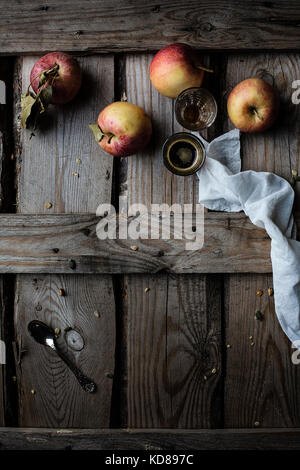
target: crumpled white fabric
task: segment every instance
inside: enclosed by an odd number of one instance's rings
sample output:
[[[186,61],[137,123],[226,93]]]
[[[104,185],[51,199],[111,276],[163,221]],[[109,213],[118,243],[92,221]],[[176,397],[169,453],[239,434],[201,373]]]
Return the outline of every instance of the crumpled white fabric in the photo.
[[[249,171],[241,171],[240,148],[240,132],[236,129],[223,135],[208,143],[200,136],[202,141],[206,148],[207,156],[205,164],[197,173],[199,180],[199,202],[209,209],[219,211],[238,212],[243,210],[254,224],[266,230],[271,239],[271,260],[272,264],[275,307],[277,316],[283,330],[292,342],[300,341],[300,242],[296,241],[296,229],[292,213],[294,197],[294,191],[287,181],[273,173]]]

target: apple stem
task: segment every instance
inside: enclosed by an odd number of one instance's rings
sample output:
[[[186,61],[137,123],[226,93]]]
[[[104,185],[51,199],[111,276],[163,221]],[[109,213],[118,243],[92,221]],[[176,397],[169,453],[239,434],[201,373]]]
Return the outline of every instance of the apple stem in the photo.
[[[195,67],[206,72],[213,73],[214,73],[214,70],[212,69],[207,68],[201,65],[198,65]]]
[[[56,78],[57,79],[59,75],[58,71],[59,69],[59,65],[57,64],[55,64],[55,66],[42,72],[40,75],[40,78],[43,74],[47,81],[51,81],[50,85],[52,85]]]
[[[261,117],[256,108],[253,108],[253,112],[262,122],[264,120],[263,117]]]
[[[110,144],[112,139],[114,136],[114,134],[108,132],[108,133],[103,132],[100,126],[98,124],[99,129],[101,133],[102,134],[100,139],[99,142],[106,136],[108,139],[107,143]]]
[[[27,89],[27,91],[28,93],[31,86],[32,88],[32,83],[43,74],[47,77],[49,74],[50,79],[52,79],[51,84],[52,85],[54,81],[58,76],[59,65],[57,64],[55,64],[55,66],[53,68],[45,70],[34,77],[30,83]]]

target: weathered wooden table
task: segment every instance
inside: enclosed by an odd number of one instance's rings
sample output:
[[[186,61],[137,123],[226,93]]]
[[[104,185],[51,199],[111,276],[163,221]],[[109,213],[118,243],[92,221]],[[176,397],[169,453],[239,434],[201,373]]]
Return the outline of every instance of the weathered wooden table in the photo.
[[[234,448],[300,448],[300,367],[291,363],[291,346],[281,329],[274,311],[274,299],[266,294],[272,282],[268,237],[242,214],[206,213],[205,244],[203,250],[191,254],[184,250],[180,241],[138,241],[139,251],[132,251],[128,241],[99,242],[95,233],[97,205],[102,202],[118,202],[118,195],[127,195],[129,203],[197,203],[197,178],[172,176],[163,166],[160,149],[165,138],[181,128],[174,121],[174,102],[156,93],[149,82],[149,66],[154,52],[163,46],[176,41],[186,42],[202,50],[203,62],[216,71],[207,77],[204,85],[215,94],[219,107],[217,122],[204,136],[209,140],[231,128],[226,112],[226,99],[233,86],[245,78],[259,76],[274,84],[281,96],[281,112],[277,125],[264,135],[242,135],[243,169],[266,170],[290,179],[291,169],[299,169],[300,132],[300,107],[291,103],[292,82],[300,78],[300,6],[298,1],[283,2],[190,1],[188,6],[176,1],[155,2],[54,0],[18,2],[0,0],[0,79],[6,83],[6,104],[0,104],[1,209],[0,222],[0,245],[1,299],[0,338],[7,346],[7,363],[0,372],[0,448],[191,449]],[[20,130],[20,93],[28,86],[30,70],[37,57],[51,50],[70,51],[77,56],[84,73],[83,89],[73,103],[51,110],[34,137]],[[152,146],[145,152],[127,159],[113,159],[98,148],[88,127],[103,107],[122,96],[125,91],[129,101],[142,106],[152,118],[154,127]],[[27,323],[36,317],[61,330],[60,344],[78,366],[98,383],[99,392],[92,396],[82,392],[73,376],[55,355],[33,342],[27,331]],[[258,309],[264,313],[264,322],[255,321],[254,312]],[[265,291],[262,297],[255,295],[258,289]],[[66,296],[59,296],[59,289],[65,289]]]

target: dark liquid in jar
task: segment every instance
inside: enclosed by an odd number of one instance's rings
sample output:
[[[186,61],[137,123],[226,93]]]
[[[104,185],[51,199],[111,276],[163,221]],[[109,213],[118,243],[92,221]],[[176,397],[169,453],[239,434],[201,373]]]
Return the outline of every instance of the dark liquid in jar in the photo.
[[[199,108],[196,104],[189,104],[184,108],[183,113],[183,117],[185,121],[192,124],[197,123],[200,117],[200,113]]]
[[[179,168],[189,168],[194,162],[197,156],[197,151],[195,147],[191,143],[183,141],[180,141],[173,144],[169,152],[169,156],[171,163],[175,166]]]
[[[184,108],[182,112],[182,117],[184,122],[195,127],[200,128],[204,128],[206,125],[205,105],[200,108],[197,104],[187,104]]]

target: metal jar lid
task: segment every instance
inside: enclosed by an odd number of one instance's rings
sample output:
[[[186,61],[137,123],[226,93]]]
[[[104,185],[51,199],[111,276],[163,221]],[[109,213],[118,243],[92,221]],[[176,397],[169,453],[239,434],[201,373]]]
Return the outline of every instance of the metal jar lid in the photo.
[[[206,153],[205,148],[200,139],[199,139],[194,135],[190,133],[181,132],[171,135],[165,142],[163,146],[163,157],[164,163],[168,170],[177,175],[186,176],[191,175],[197,172],[203,165],[205,161],[206,157]],[[179,142],[188,143],[193,146],[196,152],[196,156],[190,166],[184,168],[176,166],[171,160],[170,156],[170,152],[173,146]]]

